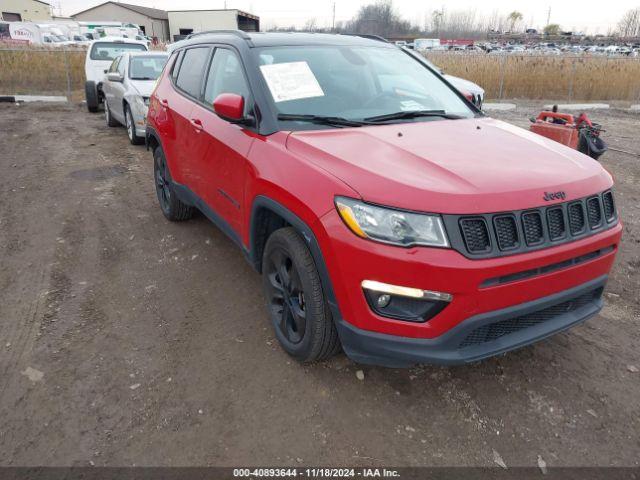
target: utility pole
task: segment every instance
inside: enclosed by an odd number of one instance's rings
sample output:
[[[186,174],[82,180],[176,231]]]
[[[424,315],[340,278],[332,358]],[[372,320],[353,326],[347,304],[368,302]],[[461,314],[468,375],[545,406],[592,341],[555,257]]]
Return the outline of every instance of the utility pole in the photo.
[[[550,24],[551,12],[551,6],[549,6],[547,18],[547,22],[546,25],[548,26]]]
[[[333,2],[333,7],[332,24],[332,31],[335,31],[335,25],[336,7],[336,1]]]

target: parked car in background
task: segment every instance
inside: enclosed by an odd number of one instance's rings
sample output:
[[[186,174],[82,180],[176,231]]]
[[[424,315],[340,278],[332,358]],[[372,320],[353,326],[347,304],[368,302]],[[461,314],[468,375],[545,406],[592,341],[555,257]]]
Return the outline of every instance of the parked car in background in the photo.
[[[111,127],[122,125],[126,127],[129,139],[132,144],[139,144],[144,142],[149,99],[157,79],[161,73],[168,58],[168,54],[163,52],[125,52],[114,59],[102,83],[102,90],[104,97],[104,105],[106,124]]]
[[[86,78],[85,87],[85,94],[87,107],[90,112],[97,112],[100,105],[104,99],[102,88],[104,77],[111,65],[114,59],[124,52],[135,51],[147,51],[148,47],[146,41],[141,41],[119,37],[106,37],[92,41],[88,46],[85,62],[85,74]]]
[[[469,100],[481,110],[484,102],[485,90],[481,87],[473,82],[462,78],[447,74],[440,68],[434,64],[420,53],[415,51],[408,50],[411,55],[431,68],[438,72],[457,89]]]
[[[160,209],[169,221],[187,221],[197,207],[238,245],[254,268],[262,274],[266,310],[278,341],[286,352],[304,363],[328,358],[342,348],[354,361],[399,367],[420,363],[456,364],[476,361],[536,342],[587,320],[603,308],[603,291],[623,233],[615,207],[612,177],[597,161],[556,142],[484,115],[434,69],[393,44],[356,36],[291,33],[225,32],[196,35],[175,49],[151,97],[146,135],[154,160],[154,182]],[[261,329],[258,318],[241,328]]]

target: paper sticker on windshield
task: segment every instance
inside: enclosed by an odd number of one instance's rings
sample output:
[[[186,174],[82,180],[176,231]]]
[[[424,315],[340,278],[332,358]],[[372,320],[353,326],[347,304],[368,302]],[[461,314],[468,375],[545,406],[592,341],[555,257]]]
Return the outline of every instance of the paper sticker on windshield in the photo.
[[[404,101],[400,102],[402,111],[414,111],[425,110],[425,107],[421,104],[415,101],[411,100],[406,100],[408,101]]]
[[[299,99],[325,96],[323,91],[307,62],[300,62],[282,63],[259,66],[276,103],[280,102]]]

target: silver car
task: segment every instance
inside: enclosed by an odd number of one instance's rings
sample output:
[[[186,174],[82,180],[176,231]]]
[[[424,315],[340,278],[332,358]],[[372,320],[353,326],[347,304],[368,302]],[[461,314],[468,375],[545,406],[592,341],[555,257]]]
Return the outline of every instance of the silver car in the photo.
[[[168,54],[164,52],[127,52],[116,57],[107,72],[102,85],[105,101],[105,117],[108,126],[113,127],[120,125],[126,125],[128,136],[132,144],[140,144],[144,141],[149,99],[157,79],[161,73],[168,58]]]

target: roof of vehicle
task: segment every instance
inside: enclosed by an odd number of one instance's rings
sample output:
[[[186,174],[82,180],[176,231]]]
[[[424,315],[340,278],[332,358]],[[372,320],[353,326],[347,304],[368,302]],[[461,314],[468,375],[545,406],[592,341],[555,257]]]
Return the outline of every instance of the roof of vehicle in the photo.
[[[239,41],[245,41],[251,47],[290,46],[317,45],[371,46],[386,46],[390,48],[397,48],[380,37],[361,35],[288,32],[247,32],[236,30],[221,30],[193,34],[188,38],[179,42],[179,47],[194,44],[223,41],[227,43],[235,43]]]
[[[142,57],[165,56],[165,57],[169,55],[169,53],[165,51],[160,51],[154,50],[156,51],[149,50],[151,51],[130,51],[123,53],[132,57]]]
[[[91,46],[95,43],[132,43],[139,44],[147,46],[147,42],[143,40],[138,40],[130,38],[121,37],[115,36],[106,36],[95,40],[91,41]]]

